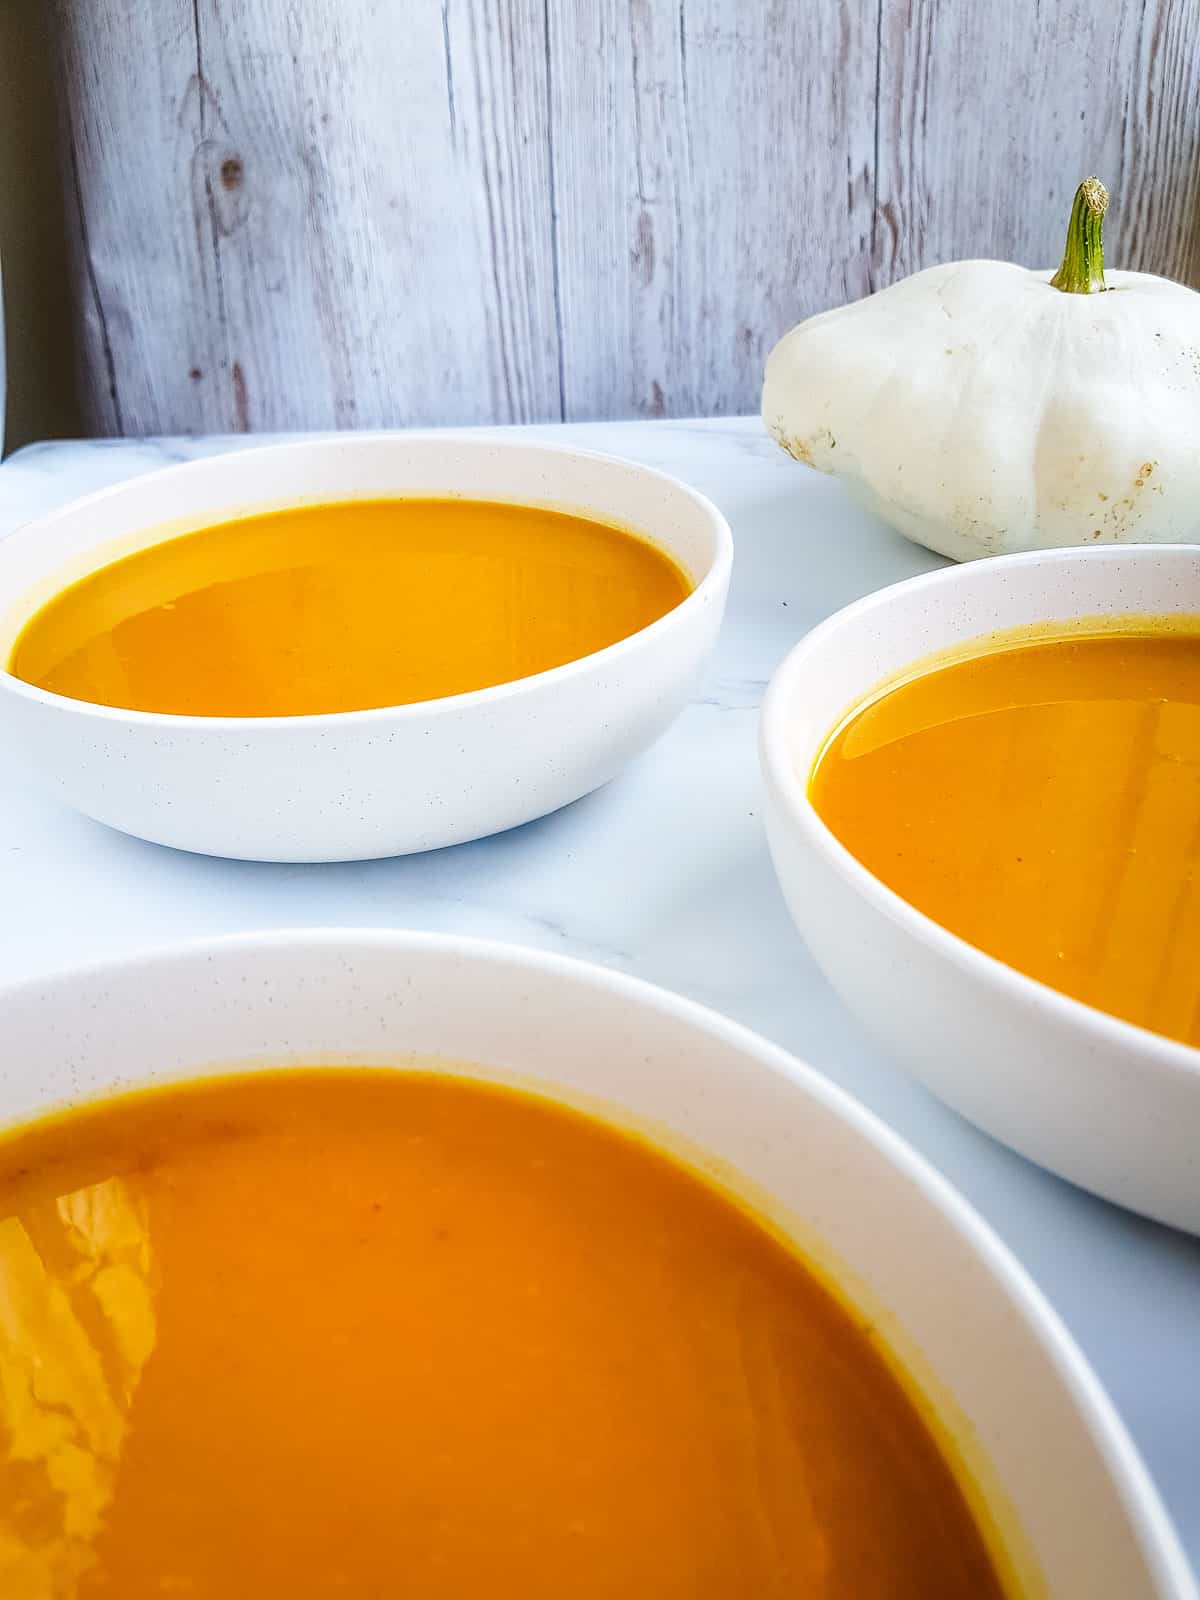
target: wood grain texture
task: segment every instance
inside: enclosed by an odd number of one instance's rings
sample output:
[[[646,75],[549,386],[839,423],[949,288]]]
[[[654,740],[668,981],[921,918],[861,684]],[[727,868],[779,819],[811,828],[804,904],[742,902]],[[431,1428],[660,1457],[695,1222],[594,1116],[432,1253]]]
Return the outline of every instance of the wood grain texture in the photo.
[[[595,0],[576,14],[552,14],[550,45],[565,409],[568,416],[719,414],[754,406],[768,345],[797,317],[865,290],[861,258],[870,223],[868,188],[851,177],[866,172],[872,148],[875,38],[854,11],[782,0],[734,5],[724,0]],[[805,130],[820,130],[821,150],[815,160]]]
[[[877,287],[938,261],[973,256],[1011,259],[1032,267],[1056,267],[1061,259],[1071,198],[1080,179],[1093,171],[1107,184],[1113,200],[1104,235],[1107,264],[1148,271],[1200,285],[1200,114],[1200,7],[1195,0],[1069,0],[996,6],[961,5],[952,0],[885,0],[880,13],[879,129],[872,273]]]
[[[1200,9],[1195,0],[1017,0],[1010,6],[961,5],[950,0],[338,0],[56,0],[85,407],[94,432],[203,431],[729,413],[756,409],[764,353],[790,323],[943,258],[993,254],[1040,266],[1057,262],[1073,188],[1092,169],[1113,189],[1107,259],[1200,283]]]
[[[336,7],[285,0],[175,0],[153,7],[88,0],[58,8],[77,189],[88,408],[98,432],[198,431],[403,424],[429,419],[517,421],[561,412],[547,185],[545,62],[542,0],[398,7],[358,0]]]

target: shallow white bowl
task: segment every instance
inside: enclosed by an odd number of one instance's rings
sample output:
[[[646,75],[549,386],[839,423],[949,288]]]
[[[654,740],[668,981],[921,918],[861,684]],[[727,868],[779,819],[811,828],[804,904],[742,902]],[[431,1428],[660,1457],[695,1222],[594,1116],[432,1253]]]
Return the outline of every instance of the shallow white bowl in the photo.
[[[843,713],[881,681],[929,654],[993,631],[1035,622],[1116,613],[1200,612],[1200,550],[1192,546],[1052,550],[971,563],[909,580],[851,605],[813,630],[786,658],[770,684],[761,717],[761,751],[767,789],[767,826],[774,863],[792,915],[831,984],[848,1006],[909,1071],[965,1116],[1026,1156],[1100,1195],[1166,1222],[1200,1233],[1200,1052],[1094,1010],[1026,977],[947,932],[883,885],[840,844],[807,800],[807,778],[826,738]]]
[[[921,1403],[939,1418],[1017,1594],[1111,1600],[1197,1600],[1183,1557],[1139,1459],[1090,1369],[1024,1271],[956,1193],[881,1123],[818,1074],[749,1032],[695,1005],[615,973],[536,952],[413,933],[332,931],[254,935],[190,945],[0,991],[0,1119],[22,1118],[67,1099],[232,1063],[261,1066],[313,1060],[459,1066],[535,1088],[647,1132],[744,1192],[877,1327]]]
[[[360,497],[425,494],[551,505],[633,528],[661,546],[688,572],[697,587],[681,604],[650,626],[599,652],[538,675],[444,700],[342,714],[271,718],[187,717],[99,707],[43,691],[0,671],[0,731],[71,806],[115,828],[160,843],[214,855],[282,861],[372,858],[431,849],[498,832],[555,810],[604,783],[659,735],[683,706],[719,630],[730,574],[733,548],[727,522],[709,501],[677,481],[641,465],[562,446],[448,434],[347,436],[277,445],[218,456],[130,480],[28,524],[0,542],[0,664],[7,660],[22,625],[58,588],[119,556],[226,517],[287,505]]]

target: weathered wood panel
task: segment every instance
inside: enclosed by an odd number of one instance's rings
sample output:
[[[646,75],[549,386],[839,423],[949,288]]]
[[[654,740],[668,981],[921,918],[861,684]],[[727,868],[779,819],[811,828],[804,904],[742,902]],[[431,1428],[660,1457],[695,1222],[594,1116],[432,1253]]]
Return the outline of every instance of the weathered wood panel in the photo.
[[[1200,283],[1200,5],[1194,0],[1073,0],[1005,5],[956,4],[953,0],[902,0],[881,8],[878,161],[873,269],[878,286],[925,266],[962,256],[1001,257],[1033,266],[1057,266],[1062,254],[1066,212],[1078,181],[1094,171],[1114,196],[1106,227],[1105,252],[1108,263]]]
[[[102,431],[368,425],[439,417],[505,421],[560,413],[547,183],[545,46],[531,52],[527,40],[544,37],[542,0],[507,0],[503,6],[390,6],[355,0],[336,7],[283,0],[173,0],[153,6],[83,1],[59,7],[78,186],[88,390],[93,421]]]
[[[1195,0],[1020,0],[1006,7],[898,0],[338,0],[56,0],[86,410],[96,432],[287,428],[733,412],[755,408],[764,352],[790,322],[941,258],[987,254],[1044,266],[1057,257],[1075,183],[1095,169],[1114,192],[1108,259],[1200,283],[1200,9]]]
[[[552,122],[565,408],[568,416],[719,414],[753,406],[768,344],[802,306],[817,308],[866,291],[862,251],[870,226],[870,196],[864,184],[847,184],[847,174],[866,172],[872,152],[876,29],[865,8],[775,0],[735,5],[726,0],[594,0],[592,5],[551,11]]]

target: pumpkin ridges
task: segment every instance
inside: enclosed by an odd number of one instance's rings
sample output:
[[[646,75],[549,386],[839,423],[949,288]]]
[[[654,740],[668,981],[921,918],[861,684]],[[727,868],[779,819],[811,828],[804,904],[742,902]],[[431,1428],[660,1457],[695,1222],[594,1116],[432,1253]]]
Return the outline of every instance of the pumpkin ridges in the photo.
[[[1010,263],[974,259],[928,268],[850,306],[824,313],[790,331],[771,352],[765,375],[762,414],[772,434],[798,461],[841,480],[858,503],[917,543],[956,559],[1060,545],[1103,541],[1199,542],[1194,508],[1200,501],[1200,460],[1194,443],[1200,420],[1200,293],[1149,274],[1109,271],[1104,294],[1048,293],[1052,269],[1029,270]]]

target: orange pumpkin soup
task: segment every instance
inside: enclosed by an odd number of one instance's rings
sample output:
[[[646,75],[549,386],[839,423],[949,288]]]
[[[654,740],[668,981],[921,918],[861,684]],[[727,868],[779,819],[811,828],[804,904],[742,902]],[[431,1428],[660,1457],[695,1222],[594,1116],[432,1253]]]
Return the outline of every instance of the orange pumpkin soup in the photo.
[[[876,877],[949,930],[1036,979],[1122,1018],[1183,1041],[1200,1045],[1200,637],[1165,620],[1128,631],[1031,638],[927,670],[884,693],[848,718],[825,748],[810,779],[811,802],[835,835]]]
[[[100,568],[54,596],[26,625],[13,650],[8,671],[31,684],[76,699],[135,710],[198,715],[261,716],[340,712],[440,698],[539,673],[608,646],[653,622],[686,598],[690,583],[668,555],[630,532],[561,511],[471,500],[406,498],[297,507],[230,521],[170,539]]]
[[[866,1335],[791,1253],[723,1193],[640,1141],[548,1101],[458,1077],[329,1067],[211,1079],[115,1098],[7,1134],[0,1143],[0,1590],[26,1600],[247,1600],[251,1597],[645,1597],[822,1596],[826,1600],[988,1600],[1002,1591],[940,1450]]]

